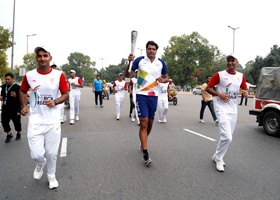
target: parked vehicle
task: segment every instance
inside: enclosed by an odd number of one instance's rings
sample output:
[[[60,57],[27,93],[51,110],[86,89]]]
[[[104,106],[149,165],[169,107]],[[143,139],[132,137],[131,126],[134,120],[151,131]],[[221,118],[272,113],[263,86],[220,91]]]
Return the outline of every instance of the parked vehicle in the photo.
[[[182,90],[181,86],[177,85],[176,88],[177,91],[181,91]]]
[[[201,87],[197,87],[193,89],[193,94],[196,95],[198,94],[201,95]]]
[[[263,127],[263,128],[267,135],[278,137],[280,136],[280,67],[263,67],[261,70],[257,86],[256,93],[254,99],[254,108],[248,111],[250,115],[256,115],[258,125]]]

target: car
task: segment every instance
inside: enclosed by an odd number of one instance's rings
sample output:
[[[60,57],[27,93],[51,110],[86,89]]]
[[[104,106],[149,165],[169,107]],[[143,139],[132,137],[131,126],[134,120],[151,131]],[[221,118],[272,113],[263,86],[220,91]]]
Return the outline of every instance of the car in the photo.
[[[181,91],[181,86],[178,86],[177,84],[176,89],[177,91]]]
[[[258,126],[263,126],[264,132],[268,135],[276,137],[280,137],[280,84],[279,80],[280,72],[280,67],[263,67],[260,72],[258,83],[256,89],[256,93],[254,99],[254,108],[248,111],[250,115],[255,115]]]
[[[196,95],[198,94],[201,95],[201,87],[197,87],[193,89],[193,94]]]

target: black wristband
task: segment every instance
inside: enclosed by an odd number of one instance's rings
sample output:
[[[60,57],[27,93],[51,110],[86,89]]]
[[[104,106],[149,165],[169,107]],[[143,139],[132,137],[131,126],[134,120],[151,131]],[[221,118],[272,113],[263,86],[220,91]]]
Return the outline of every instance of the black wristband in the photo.
[[[57,99],[54,100],[55,105],[58,105]]]

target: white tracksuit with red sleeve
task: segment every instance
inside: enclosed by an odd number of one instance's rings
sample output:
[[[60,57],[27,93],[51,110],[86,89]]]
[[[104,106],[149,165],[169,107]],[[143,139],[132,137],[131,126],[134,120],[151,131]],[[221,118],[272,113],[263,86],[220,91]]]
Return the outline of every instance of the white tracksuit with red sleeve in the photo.
[[[125,81],[123,79],[122,81],[116,80],[113,85],[113,87],[116,91],[115,94],[116,110],[116,117],[119,118],[120,118],[120,110],[122,106],[124,99],[124,91],[126,90],[124,90],[127,86]]]
[[[230,144],[232,140],[232,136],[236,125],[237,118],[237,114],[238,94],[240,88],[247,88],[246,80],[243,74],[239,72],[234,73],[230,73],[226,70],[216,73],[208,83],[211,88],[217,85],[217,92],[223,93],[227,92],[230,99],[228,102],[225,102],[217,96],[216,107],[216,112],[219,124],[220,139],[215,153],[213,157],[219,160],[223,160],[224,155],[225,155]]]
[[[69,90],[64,74],[60,71],[56,70],[50,70],[50,72],[46,74],[40,74],[35,68],[34,70],[27,72],[23,79],[21,86],[21,90],[26,92],[31,88],[30,100],[27,134],[30,151],[32,159],[36,161],[40,165],[47,163],[47,172],[48,176],[55,175],[56,169],[56,165],[57,157],[61,136],[60,113],[60,106],[56,106],[52,108],[47,107],[42,101],[49,99],[53,100],[61,96],[60,92],[65,92]]]
[[[70,84],[73,83],[82,85],[83,84],[81,79],[78,77],[74,77],[76,78],[69,78],[68,80],[70,87],[69,99],[70,109],[69,114],[70,120],[74,120],[75,115],[78,115],[79,113],[79,107],[81,92],[79,87],[73,86]]]

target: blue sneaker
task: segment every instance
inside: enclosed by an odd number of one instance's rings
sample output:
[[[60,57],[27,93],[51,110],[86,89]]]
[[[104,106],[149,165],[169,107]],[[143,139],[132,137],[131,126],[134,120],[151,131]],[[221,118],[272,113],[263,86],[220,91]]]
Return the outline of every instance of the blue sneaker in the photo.
[[[101,108],[103,108],[103,105],[100,105]]]

